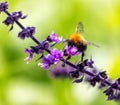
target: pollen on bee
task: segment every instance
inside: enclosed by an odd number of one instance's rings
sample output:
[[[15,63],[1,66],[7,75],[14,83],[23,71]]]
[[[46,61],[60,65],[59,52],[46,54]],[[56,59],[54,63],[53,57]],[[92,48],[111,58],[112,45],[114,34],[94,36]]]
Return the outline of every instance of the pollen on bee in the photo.
[[[79,43],[80,42],[84,44],[86,43],[86,41],[82,35],[77,33],[72,34],[69,38],[69,39],[75,43]]]

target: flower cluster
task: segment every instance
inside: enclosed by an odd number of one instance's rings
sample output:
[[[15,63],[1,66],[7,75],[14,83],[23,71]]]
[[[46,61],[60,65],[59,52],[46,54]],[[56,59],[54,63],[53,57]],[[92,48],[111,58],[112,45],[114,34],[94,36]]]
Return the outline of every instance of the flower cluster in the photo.
[[[62,57],[63,56],[63,52],[62,51],[58,51],[55,47],[55,49],[51,50],[50,54],[46,54],[48,55],[42,57],[42,63],[39,63],[38,65],[43,68],[46,69],[47,69],[53,64],[58,64],[58,63]]]
[[[17,12],[13,12],[12,14],[9,14],[6,10],[6,13],[8,13],[8,17],[3,21],[4,24],[8,26],[11,25],[11,28],[9,30],[10,32],[13,28],[13,26],[14,22],[18,21],[20,19],[25,19],[26,17],[25,15],[24,17],[21,11]]]
[[[26,16],[22,16],[22,12],[20,11],[18,12],[14,12],[3,21],[4,24],[7,25],[13,24],[13,23],[19,19],[24,19],[25,17]]]
[[[106,89],[103,93],[108,97],[107,100],[120,100],[120,78],[112,82],[108,77],[105,71],[99,72],[97,68],[95,68],[94,63],[95,62],[91,59],[93,58],[88,59],[84,59],[79,61],[80,62],[76,64],[70,61],[70,59],[73,55],[74,56],[81,54],[83,52],[78,51],[77,47],[73,45],[71,46],[63,39],[60,36],[59,38],[55,32],[53,32],[44,40],[40,42],[40,41],[33,36],[35,33],[35,27],[28,27],[26,28],[17,20],[22,19],[23,19],[27,16],[23,16],[21,11],[19,12],[14,12],[10,14],[7,10],[8,8],[8,2],[0,3],[0,12],[3,12],[9,16],[2,22],[6,25],[12,25],[10,29],[11,31],[13,28],[13,24],[15,23],[23,30],[17,34],[20,39],[30,38],[37,44],[36,46],[32,46],[28,49],[29,48],[25,49],[25,51],[29,56],[24,60],[26,60],[28,64],[32,58],[33,58],[35,54],[40,56],[37,60],[41,61],[37,64],[44,69],[50,69],[50,67],[56,65],[60,62],[59,68],[54,67],[54,68],[51,72],[51,74],[55,77],[68,76],[75,80],[72,82],[78,83],[82,82],[84,80],[90,83],[93,87],[97,84],[99,85],[100,89],[106,87]],[[62,50],[58,50],[55,46],[56,44],[63,43],[61,42],[66,42]],[[69,69],[70,68],[72,69]]]
[[[20,33],[19,31],[18,37],[22,39],[25,39],[26,36],[28,38],[34,35],[35,31],[35,27],[26,27],[28,28],[24,28]]]

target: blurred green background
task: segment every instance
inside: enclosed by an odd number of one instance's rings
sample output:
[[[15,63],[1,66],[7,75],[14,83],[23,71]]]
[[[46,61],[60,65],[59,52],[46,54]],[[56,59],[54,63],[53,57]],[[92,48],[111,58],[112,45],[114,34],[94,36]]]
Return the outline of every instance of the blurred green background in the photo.
[[[36,37],[42,40],[54,30],[59,36],[62,36],[67,39],[69,35],[73,33],[78,22],[83,21],[85,33],[84,36],[89,42],[93,42],[99,45],[101,48],[96,48],[92,46],[89,46],[86,52],[86,58],[92,56],[95,62],[95,66],[101,70],[106,70],[111,79],[115,79],[120,76],[120,31],[120,0],[7,0],[9,3],[9,10],[10,12],[22,10],[25,15],[27,14],[29,16],[24,20],[19,20],[26,26],[36,26],[37,28]],[[105,100],[106,98],[104,94],[103,95],[103,90],[99,90],[95,87],[94,89],[86,83],[77,84],[73,84],[69,79],[64,80],[62,79],[54,79],[49,76],[49,72],[43,70],[37,66],[37,62],[33,59],[28,66],[24,60],[27,56],[24,52],[24,49],[36,44],[32,40],[28,39],[24,41],[17,38],[17,34],[21,29],[16,25],[14,25],[14,31],[8,32],[9,27],[6,27],[2,22],[6,17],[5,13],[1,13],[0,16],[0,105],[109,105],[114,105],[119,104],[113,101],[109,102]],[[1,3],[6,0],[0,0]]]

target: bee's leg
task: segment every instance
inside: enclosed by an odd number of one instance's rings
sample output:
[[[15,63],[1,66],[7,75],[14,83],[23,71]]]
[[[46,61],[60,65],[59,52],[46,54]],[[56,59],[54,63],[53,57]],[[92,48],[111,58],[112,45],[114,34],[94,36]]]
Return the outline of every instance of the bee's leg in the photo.
[[[81,54],[81,61],[78,62],[79,65],[83,60],[83,58],[85,54],[83,51]]]
[[[83,58],[85,54],[83,53],[85,52],[82,52],[81,59],[82,62],[83,60]]]
[[[71,58],[71,55],[70,55],[65,59],[68,60]]]

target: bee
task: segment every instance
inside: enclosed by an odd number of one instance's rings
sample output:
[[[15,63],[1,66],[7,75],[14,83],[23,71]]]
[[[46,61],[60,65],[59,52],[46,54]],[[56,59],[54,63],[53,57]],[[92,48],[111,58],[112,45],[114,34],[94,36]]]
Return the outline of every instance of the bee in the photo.
[[[93,43],[86,41],[84,37],[82,36],[84,32],[84,28],[82,22],[79,22],[76,28],[75,33],[74,33],[71,35],[70,36],[68,40],[67,39],[68,46],[72,46],[70,47],[75,46],[77,49],[78,50],[74,53],[81,52],[81,61],[83,61],[84,53],[87,48],[87,45],[92,45],[96,47],[100,47],[99,46]]]

